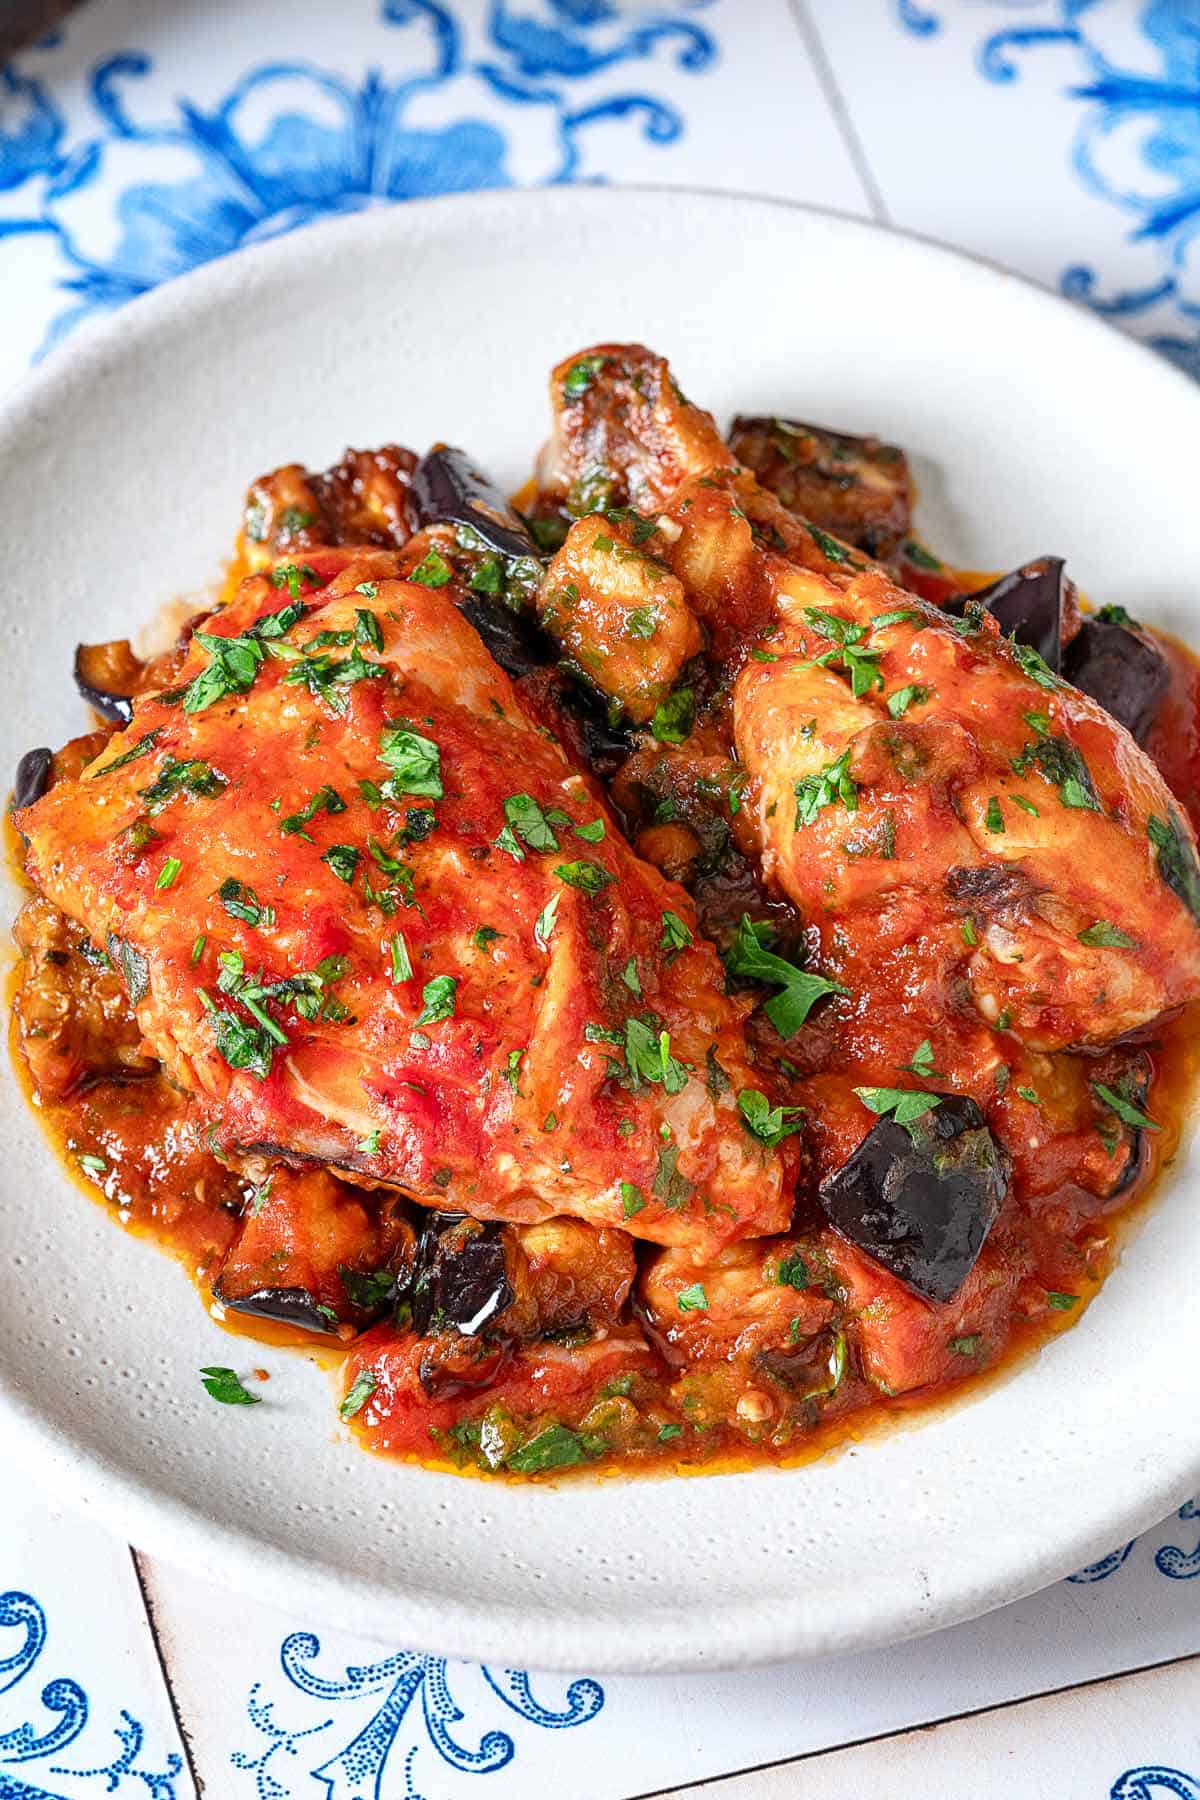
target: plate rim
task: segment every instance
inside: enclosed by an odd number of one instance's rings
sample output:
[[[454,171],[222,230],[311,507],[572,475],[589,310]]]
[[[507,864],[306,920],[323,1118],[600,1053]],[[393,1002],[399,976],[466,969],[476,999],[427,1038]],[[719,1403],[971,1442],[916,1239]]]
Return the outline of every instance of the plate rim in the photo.
[[[261,1540],[223,1535],[198,1506],[147,1485],[77,1436],[63,1439],[28,1404],[0,1356],[0,1428],[15,1463],[67,1505],[102,1521],[118,1538],[212,1582],[214,1532],[223,1546],[223,1585],[244,1582],[259,1600],[291,1612],[302,1594],[308,1614],[363,1637],[482,1662],[511,1659],[540,1669],[616,1673],[716,1670],[872,1649],[947,1628],[1037,1591],[1161,1520],[1200,1486],[1200,1434],[1168,1470],[1145,1470],[1138,1505],[1122,1505],[1113,1517],[1059,1533],[1051,1557],[1035,1547],[988,1562],[985,1576],[964,1565],[964,1576],[928,1617],[915,1580],[876,1587],[871,1604],[834,1626],[807,1617],[803,1607],[757,1598],[713,1607],[703,1631],[681,1640],[678,1616],[668,1611],[621,1612],[603,1631],[590,1630],[581,1656],[561,1613],[488,1609],[418,1591],[381,1588]],[[1073,332],[1136,364],[1146,380],[1189,395],[1200,423],[1200,391],[1184,372],[1107,320],[984,255],[849,213],[772,196],[666,183],[480,191],[384,205],[309,226],[211,260],[140,295],[62,345],[0,398],[0,447],[7,446],[30,422],[57,410],[83,378],[102,377],[110,357],[122,360],[179,317],[215,312],[233,284],[280,266],[323,259],[327,245],[399,241],[431,219],[561,207],[580,214],[638,201],[708,206],[733,215],[746,208],[772,211],[900,246],[1020,290],[1030,305],[1071,318]],[[460,1478],[430,1471],[429,1479],[448,1483]],[[724,1485],[738,1476],[706,1477]]]

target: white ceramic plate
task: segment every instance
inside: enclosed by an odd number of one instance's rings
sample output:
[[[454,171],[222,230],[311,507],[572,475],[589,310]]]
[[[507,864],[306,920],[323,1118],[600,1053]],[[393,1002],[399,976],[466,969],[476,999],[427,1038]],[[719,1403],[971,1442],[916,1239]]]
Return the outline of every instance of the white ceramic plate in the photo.
[[[202,588],[221,570],[248,478],[287,459],[326,465],[348,443],[460,441],[515,485],[545,429],[547,370],[565,353],[599,339],[642,338],[670,355],[686,390],[717,412],[778,410],[892,437],[918,451],[927,537],[964,562],[997,567],[1056,551],[1090,593],[1199,640],[1194,477],[1200,396],[1183,377],[1101,325],[1016,279],[938,248],[838,217],[734,197],[580,189],[466,198],[383,211],[293,235],[212,265],[124,309],[91,340],[63,350],[0,412],[0,767],[85,725],[69,674],[74,642],[124,635],[172,596]],[[972,1616],[1059,1577],[1161,1517],[1200,1484],[1199,1158],[1181,1156],[1149,1221],[1080,1326],[982,1397],[805,1469],[711,1478],[514,1487],[444,1476],[367,1458],[338,1429],[327,1378],[302,1355],[254,1350],[218,1330],[172,1262],[121,1232],[69,1186],[9,1077],[0,1100],[0,1417],[7,1467],[24,1466],[143,1546],[304,1615],[407,1645],[537,1666],[603,1670],[732,1665],[877,1645]],[[201,1364],[263,1362],[273,1370],[266,1404],[242,1411],[213,1406],[196,1377]]]

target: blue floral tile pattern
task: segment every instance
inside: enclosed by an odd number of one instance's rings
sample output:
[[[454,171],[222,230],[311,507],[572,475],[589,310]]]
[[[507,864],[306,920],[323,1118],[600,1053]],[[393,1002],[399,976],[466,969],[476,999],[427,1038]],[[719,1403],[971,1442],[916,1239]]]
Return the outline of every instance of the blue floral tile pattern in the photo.
[[[401,1651],[368,1665],[347,1667],[343,1676],[330,1679],[313,1666],[322,1651],[319,1637],[298,1631],[284,1640],[279,1657],[284,1676],[302,1695],[333,1705],[335,1712],[318,1723],[291,1729],[277,1722],[273,1705],[256,1682],[246,1703],[249,1721],[266,1741],[256,1752],[235,1750],[230,1758],[234,1768],[255,1775],[255,1800],[292,1800],[298,1771],[326,1785],[329,1800],[376,1800],[390,1767],[401,1774],[405,1785],[386,1788],[400,1800],[426,1800],[415,1784],[421,1777],[421,1759],[436,1771],[437,1763],[470,1775],[492,1774],[509,1764],[517,1751],[511,1736],[491,1722],[495,1709],[472,1731],[453,1693],[446,1658]],[[527,1673],[486,1668],[479,1671],[491,1694],[520,1719],[547,1730],[574,1728],[593,1720],[604,1706],[604,1691],[596,1681],[584,1677],[569,1683],[563,1708],[550,1708],[534,1697]],[[353,1703],[378,1700],[362,1723]],[[350,1708],[353,1724],[342,1729],[336,1708]],[[419,1695],[420,1717],[410,1717]]]
[[[12,1589],[0,1595],[0,1800],[71,1800],[116,1793],[140,1796],[140,1800],[184,1800],[191,1787],[176,1785],[184,1764],[174,1750],[157,1759],[146,1750],[146,1732],[140,1720],[124,1709],[108,1731],[115,1744],[105,1744],[102,1729],[89,1730],[91,1710],[87,1690],[76,1680],[56,1674],[37,1692],[15,1693],[43,1657],[49,1636],[46,1614],[36,1598]],[[19,1634],[15,1648],[9,1648],[10,1633]]]
[[[45,82],[15,65],[0,72],[0,191],[21,190],[23,204],[0,215],[0,246],[37,233],[53,238],[63,265],[62,289],[76,298],[50,324],[43,351],[87,316],[113,307],[204,261],[319,219],[384,203],[515,184],[514,138],[521,135],[529,181],[527,117],[537,123],[534,180],[549,184],[602,177],[588,168],[584,149],[591,132],[614,123],[664,148],[684,135],[683,114],[653,90],[652,68],[664,58],[686,73],[700,75],[718,60],[716,38],[698,19],[713,0],[696,0],[655,8],[593,0],[553,0],[520,9],[496,0],[486,8],[456,8],[429,0],[379,0],[398,74],[369,68],[360,79],[303,59],[266,60],[244,71],[215,105],[181,95],[165,116],[144,117],[137,101],[156,64],[144,49],[127,48],[98,60],[87,79],[88,129],[75,129]],[[75,224],[75,202],[86,192],[106,197],[105,230]],[[590,78],[638,68],[634,85],[608,84],[598,96]]]
[[[1188,1580],[1200,1575],[1200,1538],[1191,1551],[1173,1544],[1161,1545],[1153,1555],[1153,1566],[1159,1574],[1174,1580]],[[1124,1566],[1139,1542],[1136,1538],[1067,1578],[1072,1583],[1085,1585],[1108,1579]],[[1200,1520],[1200,1501],[1194,1500],[1184,1503],[1177,1515],[1179,1520],[1187,1522]]]
[[[1180,1770],[1161,1766],[1144,1766],[1130,1769],[1120,1776],[1111,1788],[1109,1800],[1173,1800],[1200,1800],[1200,1780]]]
[[[974,48],[977,75],[994,84],[1019,85],[1026,57],[1052,45],[1072,50],[1078,77],[1064,92],[1078,115],[1069,161],[1082,189],[1119,212],[1127,222],[1127,242],[1144,252],[1146,280],[1107,294],[1094,267],[1076,263],[1061,270],[1062,292],[1122,322],[1144,321],[1149,341],[1193,375],[1200,376],[1200,280],[1193,254],[1200,228],[1200,5],[1191,0],[1075,0],[984,0],[983,8],[993,16]],[[942,30],[950,9],[895,0],[896,23],[913,35],[931,40]]]

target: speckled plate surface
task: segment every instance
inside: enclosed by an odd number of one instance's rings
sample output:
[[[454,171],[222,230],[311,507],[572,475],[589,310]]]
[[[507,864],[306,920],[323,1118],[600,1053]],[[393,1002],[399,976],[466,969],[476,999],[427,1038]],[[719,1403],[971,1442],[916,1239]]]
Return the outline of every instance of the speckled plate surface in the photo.
[[[996,567],[1056,551],[1091,594],[1200,641],[1193,474],[1200,396],[1182,376],[1100,324],[1014,278],[925,243],[782,204],[686,194],[556,190],[405,206],[315,228],[214,264],[127,307],[95,335],[62,351],[0,411],[0,766],[84,728],[69,672],[74,642],[126,635],[174,596],[202,591],[221,571],[248,478],[285,459],[327,464],[348,443],[462,441],[514,485],[545,430],[547,370],[567,351],[600,338],[642,338],[670,355],[686,390],[717,412],[779,410],[896,438],[917,452],[925,535],[963,563]],[[536,1666],[602,1670],[735,1665],[877,1645],[969,1617],[1053,1580],[1155,1521],[1200,1483],[1200,1307],[1200,1155],[1182,1153],[1121,1265],[1079,1326],[980,1397],[806,1468],[721,1477],[504,1486],[370,1460],[338,1428],[327,1377],[301,1353],[252,1352],[272,1368],[269,1403],[249,1410],[213,1406],[195,1371],[250,1353],[208,1319],[181,1270],[147,1244],[129,1239],[71,1187],[8,1074],[0,1098],[0,1425],[5,1480],[39,1477],[137,1543],[239,1589],[397,1644]]]

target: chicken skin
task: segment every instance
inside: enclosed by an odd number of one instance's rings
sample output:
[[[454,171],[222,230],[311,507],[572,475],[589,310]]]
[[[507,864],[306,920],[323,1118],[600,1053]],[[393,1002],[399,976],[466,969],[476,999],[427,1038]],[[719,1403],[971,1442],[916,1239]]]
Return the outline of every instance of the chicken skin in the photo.
[[[529,1224],[561,1213],[705,1252],[745,1234],[781,1229],[789,1214],[794,1152],[755,1141],[741,1122],[738,1092],[763,1085],[748,1063],[741,1002],[725,997],[714,951],[698,939],[688,897],[630,852],[596,786],[531,717],[471,626],[437,587],[398,579],[392,553],[313,552],[311,561],[247,579],[234,603],[194,634],[176,689],[139,700],[133,721],[75,781],[62,781],[18,817],[33,880],[120,968],[148,1044],[176,1082],[208,1103],[224,1151],[314,1159],[440,1207]]]

